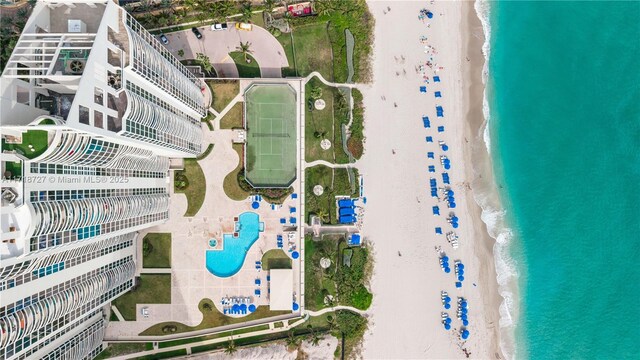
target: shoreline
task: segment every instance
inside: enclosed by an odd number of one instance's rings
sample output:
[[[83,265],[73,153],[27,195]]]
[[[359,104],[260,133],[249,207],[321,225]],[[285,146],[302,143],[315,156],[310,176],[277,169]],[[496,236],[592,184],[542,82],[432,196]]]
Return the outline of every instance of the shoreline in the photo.
[[[494,179],[491,166],[491,158],[487,151],[483,135],[487,124],[483,111],[483,107],[486,83],[482,80],[486,62],[483,47],[486,40],[481,21],[475,7],[475,1],[463,2],[462,11],[461,31],[462,37],[462,51],[469,60],[463,67],[463,78],[467,80],[463,93],[463,100],[465,116],[465,144],[463,148],[466,178],[471,185],[471,192],[466,193],[469,199],[471,217],[478,237],[474,243],[474,251],[478,257],[494,260],[483,264],[480,269],[480,275],[485,285],[482,298],[485,308],[485,315],[490,319],[489,324],[493,330],[490,347],[495,350],[495,358],[504,358],[503,350],[501,346],[500,321],[500,314],[499,307],[503,300],[499,293],[497,275],[494,256],[494,247],[497,241],[490,234],[486,224],[482,219],[483,208],[477,200],[478,195],[475,190],[476,185],[481,181],[490,186]]]

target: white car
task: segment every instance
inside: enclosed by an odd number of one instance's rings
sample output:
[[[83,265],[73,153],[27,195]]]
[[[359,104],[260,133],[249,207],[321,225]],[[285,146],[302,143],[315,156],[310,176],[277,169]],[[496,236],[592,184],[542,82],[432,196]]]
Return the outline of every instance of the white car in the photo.
[[[218,31],[227,30],[228,26],[226,23],[215,23],[211,25],[211,30],[214,31]]]

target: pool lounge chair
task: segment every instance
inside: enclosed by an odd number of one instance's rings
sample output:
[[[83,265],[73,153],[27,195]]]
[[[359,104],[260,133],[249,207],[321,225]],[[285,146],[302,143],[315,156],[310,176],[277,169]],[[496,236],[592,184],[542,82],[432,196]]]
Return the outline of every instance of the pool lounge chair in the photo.
[[[426,86],[420,86],[420,88],[419,88],[421,93],[426,93],[427,91]]]
[[[434,76],[433,79],[434,82],[440,82],[440,77],[438,76]]]
[[[436,98],[441,98],[442,96],[440,91],[437,91],[434,93]]]

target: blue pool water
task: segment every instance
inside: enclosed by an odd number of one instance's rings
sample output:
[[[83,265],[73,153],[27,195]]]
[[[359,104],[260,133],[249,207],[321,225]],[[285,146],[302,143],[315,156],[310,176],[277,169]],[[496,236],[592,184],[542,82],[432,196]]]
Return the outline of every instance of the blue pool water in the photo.
[[[640,252],[639,232],[640,196],[637,189],[640,174],[640,1],[587,2],[581,1],[505,1],[491,3],[489,22],[491,26],[488,91],[490,142],[498,184],[502,185],[501,197],[513,235],[507,260],[518,273],[519,312],[515,332],[516,359],[629,359],[638,357],[640,309],[632,304],[640,294],[640,276],[637,263]],[[507,276],[504,268],[498,268],[500,278]]]
[[[218,277],[229,277],[237,273],[243,265],[247,252],[259,237],[259,233],[264,230],[264,225],[259,220],[259,215],[253,212],[245,212],[240,215],[236,227],[238,234],[237,238],[230,234],[224,234],[223,239],[223,250],[207,250],[206,255],[206,267],[209,272]]]

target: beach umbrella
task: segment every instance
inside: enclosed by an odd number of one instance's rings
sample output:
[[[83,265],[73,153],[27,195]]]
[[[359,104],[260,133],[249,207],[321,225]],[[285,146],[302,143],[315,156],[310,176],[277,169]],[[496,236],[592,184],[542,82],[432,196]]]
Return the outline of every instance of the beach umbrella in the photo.
[[[295,259],[299,258],[299,253],[297,251],[293,251],[295,252],[292,252],[292,258]]]
[[[442,257],[442,260],[446,262],[449,260],[448,255],[447,257],[446,255]]]
[[[445,330],[449,330],[451,329],[451,325],[450,324],[446,324],[446,322],[444,326]]]
[[[442,148],[443,151],[448,151],[448,146],[447,145],[443,145]]]
[[[452,219],[452,221],[456,222],[460,219],[456,216],[453,216]]]
[[[468,312],[467,308],[462,308],[461,310],[462,314],[466,315]]]
[[[467,320],[467,315],[466,314],[462,314],[460,318],[464,321],[465,320]]]
[[[461,337],[462,339],[466,340],[469,336],[469,334],[467,330],[466,330],[462,332]]]
[[[450,205],[451,208],[455,208],[456,207],[456,203],[454,202],[453,201]]]
[[[469,323],[468,320],[463,320],[462,323],[464,326],[468,326]]]
[[[460,288],[462,287],[462,283],[460,282],[456,282],[455,284],[456,288]]]
[[[464,277],[462,276],[458,276],[458,280],[461,282],[464,281]]]
[[[433,13],[429,11],[427,11],[426,15],[429,19],[433,18]]]
[[[449,303],[445,303],[447,304],[444,304],[444,308],[446,309],[450,309],[451,305]]]
[[[463,301],[462,300],[461,305],[463,308],[466,307],[467,307],[467,302],[465,301]]]
[[[450,302],[451,300],[452,299],[448,296],[444,297],[444,299],[445,302]]]
[[[445,321],[445,323],[450,324],[452,322],[451,318],[446,318]]]
[[[460,263],[459,265],[460,269],[464,269],[464,264]]]
[[[452,226],[454,228],[458,228],[459,224],[458,226],[458,223],[453,223]]]
[[[298,304],[294,302],[292,307],[293,309],[293,311],[297,311],[299,309],[299,305]]]
[[[451,269],[449,267],[445,267],[444,269],[445,273],[450,273]]]
[[[256,306],[254,304],[250,304],[248,307],[249,312],[254,312],[256,310]]]
[[[259,202],[255,201],[252,204],[252,208],[254,209],[258,209],[260,205]]]
[[[241,304],[240,306],[240,310],[245,311],[247,310],[247,305],[245,304]]]
[[[464,270],[461,268],[459,268],[459,275],[464,275]]]
[[[444,166],[444,168],[448,170],[449,168],[450,170],[450,166],[449,163],[445,163]]]

